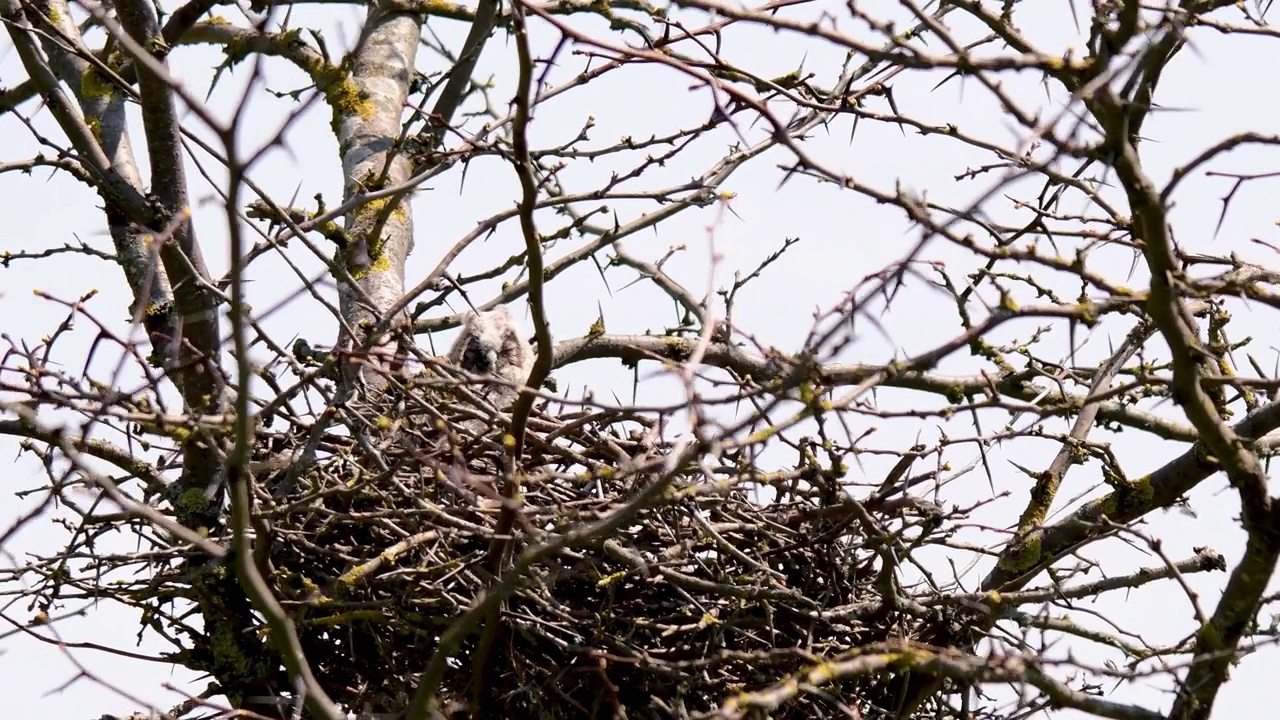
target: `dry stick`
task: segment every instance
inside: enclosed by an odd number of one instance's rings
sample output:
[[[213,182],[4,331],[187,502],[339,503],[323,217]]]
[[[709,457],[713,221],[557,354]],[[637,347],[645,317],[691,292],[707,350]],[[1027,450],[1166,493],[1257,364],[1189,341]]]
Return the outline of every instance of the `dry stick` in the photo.
[[[39,438],[57,447],[85,476],[88,480],[102,488],[113,501],[128,513],[148,521],[196,547],[212,557],[220,559],[226,556],[227,552],[225,548],[162,514],[153,508],[134,501],[122,492],[113,480],[93,471],[85,464],[82,455],[91,455],[95,453],[81,451],[72,439],[59,430],[49,430],[37,424],[35,414],[25,407],[6,404],[0,407],[19,414],[20,419],[16,424],[25,430],[22,435]],[[139,460],[134,460],[138,469],[151,468],[147,464]],[[122,463],[123,459],[119,455],[107,458],[117,463]],[[4,421],[0,426],[1,431],[12,421]]]
[[[439,645],[419,680],[419,686],[402,720],[422,720],[438,712],[436,694],[451,656],[482,619],[515,592],[522,578],[534,565],[564,549],[579,545],[613,532],[631,522],[638,513],[660,501],[676,479],[678,470],[704,448],[698,443],[692,441],[663,458],[649,460],[626,470],[623,474],[640,475],[660,472],[659,477],[633,499],[595,523],[579,530],[560,535],[520,554],[513,563],[511,569],[483,595],[476,599],[472,607],[450,626],[441,637]]]
[[[784,680],[757,692],[743,693],[728,700],[709,717],[735,720],[751,715],[752,710],[764,715],[806,692],[814,692],[834,681],[889,672],[915,672],[969,682],[1026,683],[1040,690],[1057,705],[1116,720],[1166,720],[1164,715],[1138,706],[1110,701],[1085,692],[1075,690],[1045,673],[1038,664],[1016,656],[984,658],[961,654],[945,654],[937,648],[910,642],[884,642],[854,650],[839,658],[823,662],[787,676]]]
[[[1206,718],[1231,654],[1242,635],[1244,622],[1237,616],[1240,604],[1254,606],[1280,555],[1280,542],[1265,539],[1280,517],[1270,503],[1265,490],[1266,480],[1254,455],[1220,417],[1200,382],[1200,364],[1208,355],[1195,333],[1187,308],[1180,301],[1178,284],[1183,276],[1181,265],[1172,251],[1164,205],[1152,182],[1144,173],[1131,137],[1134,106],[1121,102],[1105,82],[1090,82],[1086,90],[1070,87],[1075,75],[1062,79],[1084,103],[1106,132],[1109,160],[1126,192],[1133,217],[1133,234],[1144,242],[1143,253],[1153,276],[1145,310],[1171,348],[1174,368],[1174,394],[1200,435],[1201,446],[1209,451],[1241,494],[1245,524],[1250,536],[1245,560],[1236,568],[1213,623],[1201,630],[1196,649],[1197,662],[1189,673],[1187,686],[1195,690],[1180,694],[1172,712],[1172,717]],[[909,715],[938,685],[935,677],[910,683],[903,694],[902,715]],[[1014,581],[1028,577],[1018,567],[1013,574],[999,566],[992,574],[1011,575]],[[1120,30],[1110,34],[1112,42],[1126,42],[1134,31],[1131,26],[1127,35],[1117,40]],[[1239,603],[1240,595],[1253,598],[1253,603]],[[943,638],[954,635],[944,629]],[[1111,72],[1109,61],[1102,67]]]
[[[518,212],[525,241],[529,282],[529,303],[535,327],[537,355],[529,376],[512,409],[512,432],[514,442],[506,463],[507,473],[502,489],[504,500],[486,560],[490,574],[495,578],[500,578],[512,543],[511,532],[519,509],[520,481],[526,429],[536,396],[530,389],[541,387],[551,370],[553,355],[552,341],[544,303],[544,271],[541,245],[533,215],[537,200],[537,187],[528,143],[533,77],[533,60],[529,45],[527,26],[521,0],[515,0],[512,6],[512,21],[519,63],[519,73],[515,116],[513,124],[513,164],[523,190]],[[473,658],[473,677],[472,692],[473,710],[483,717],[489,701],[486,691],[492,663],[490,659],[500,630],[502,602],[491,603],[485,615],[483,635]]]
[[[1174,378],[1173,396],[1200,433],[1203,444],[1240,495],[1242,520],[1248,536],[1245,554],[1232,573],[1210,623],[1201,627],[1197,634],[1192,665],[1169,716],[1191,720],[1207,720],[1237,648],[1256,612],[1263,592],[1280,559],[1280,503],[1273,503],[1267,490],[1268,478],[1256,455],[1225,421],[1200,381],[1205,363],[1212,357],[1199,340],[1187,308],[1180,298],[1183,269],[1173,247],[1164,206],[1150,178],[1146,175],[1135,147],[1117,118],[1121,116],[1121,103],[1107,88],[1096,97],[1090,108],[1106,128],[1109,142],[1116,152],[1113,166],[1128,195],[1134,217],[1134,233],[1144,241],[1143,250],[1152,278],[1147,311],[1171,349]]]
[[[169,370],[186,404],[198,412],[217,411],[224,406],[226,389],[218,359],[221,348],[221,332],[214,298],[206,289],[211,282],[190,216],[188,190],[181,141],[181,128],[173,95],[180,95],[194,113],[216,132],[225,135],[227,129],[174,78],[163,61],[153,56],[144,43],[151,46],[160,36],[153,7],[139,0],[121,0],[115,4],[118,21],[100,8],[91,9],[94,15],[135,60],[139,67],[139,96],[151,171],[151,187],[157,196],[155,220],[174,224],[172,236],[161,245],[160,257],[174,287],[176,310],[184,316],[181,337],[175,338],[178,366]],[[177,491],[202,490],[212,502],[225,476],[218,459],[201,447],[202,439],[195,436],[184,444],[183,467]],[[207,504],[181,518],[185,522],[217,524],[216,512]]]
[[[346,720],[346,714],[329,697],[314,675],[306,658],[294,624],[273,594],[254,561],[255,554],[247,530],[251,522],[251,507],[249,485],[251,475],[249,470],[255,421],[250,412],[250,386],[252,375],[246,337],[246,314],[249,310],[244,299],[243,257],[244,243],[238,215],[238,201],[242,168],[236,160],[235,133],[228,132],[221,137],[227,151],[229,174],[228,200],[225,205],[229,230],[231,293],[230,319],[239,390],[235,399],[234,445],[227,463],[227,479],[230,489],[233,541],[233,568],[242,587],[254,606],[266,620],[272,642],[292,680],[300,686],[306,707],[316,717],[325,720]]]
[[[553,366],[560,367],[591,359],[616,358],[632,362],[641,360],[662,361],[688,357],[694,347],[692,341],[682,338],[635,335],[608,335],[568,339],[557,343]],[[714,343],[707,350],[702,363],[750,376],[759,382],[783,379],[800,362],[799,358],[782,355],[763,357],[729,344]],[[882,382],[883,386],[907,389],[947,396],[957,393],[964,395],[983,395],[989,388],[991,381],[979,375],[955,376],[899,368]],[[1195,441],[1194,427],[1173,423],[1157,415],[1136,410],[1113,400],[1099,403],[1099,417],[1107,421],[1140,428],[1164,439]],[[1067,408],[1084,406],[1086,397],[1054,390],[1043,393],[1044,387],[1021,382],[1017,377],[995,381],[1000,394],[1031,403],[1037,401]],[[816,367],[826,385],[837,386],[855,385],[889,368],[882,365],[832,363]]]
[[[72,109],[78,107],[65,92],[34,39],[35,29],[22,16],[22,5],[16,0],[0,0],[0,13],[20,60],[42,95],[48,98],[48,106],[59,126],[71,142],[81,162],[93,171],[103,184],[103,192],[108,195],[134,218],[149,217],[146,198],[118,174],[83,117]]]
[[[1225,560],[1221,554],[1211,548],[1201,548],[1194,557],[1164,566],[1141,569],[1131,574],[1106,578],[1097,581],[1070,587],[1051,587],[1004,593],[999,593],[999,605],[1006,606],[1067,600],[1093,598],[1106,592],[1121,589],[1132,589],[1155,581],[1174,577],[1176,573],[1191,573],[1226,569]],[[992,603],[992,597],[989,591],[944,596],[922,600],[921,604],[926,607],[975,603]]]
[[[1086,401],[1072,426],[1070,433],[1046,471],[1041,474],[1031,492],[1031,496],[1018,524],[1018,533],[1001,554],[999,565],[1007,565],[1028,551],[1026,538],[1042,524],[1078,451],[1077,444],[1085,441],[1093,427],[1100,408],[1099,403]],[[1089,388],[1088,397],[1095,397],[1107,391],[1115,377],[1129,359],[1140,349],[1156,330],[1155,325],[1145,320],[1139,323],[1096,375]],[[1038,572],[1039,564],[1030,573]]]
[[[694,180],[698,191],[688,197],[666,203],[664,207],[610,231],[601,233],[601,239],[551,263],[547,268],[544,280],[548,280],[563,269],[622,238],[653,226],[690,207],[703,205],[711,199],[713,189],[719,186],[742,165],[782,142],[798,154],[798,149],[788,140],[776,134],[750,148],[736,153],[720,162],[702,176],[706,180]],[[426,279],[404,296],[396,305],[397,311],[431,286],[443,273],[447,263],[462,247],[454,247]],[[846,88],[856,80],[870,76],[880,64],[878,60],[869,60],[856,69],[843,74],[833,91],[832,96],[842,96]],[[426,333],[458,325],[463,321],[459,314],[450,317],[414,322],[414,333]],[[491,303],[479,308],[483,310],[515,299],[528,292],[529,283],[514,283]],[[590,39],[575,33],[571,28],[555,22],[549,13],[537,4],[525,4],[527,8],[550,22],[564,33],[582,42],[591,43]],[[819,125],[831,112],[812,112],[809,118],[789,131],[790,135],[799,135]],[[539,100],[547,100],[578,85],[579,81],[575,80],[539,96]],[[690,34],[715,33],[728,23],[720,20]],[[621,62],[616,60],[581,77],[589,79]],[[924,25],[918,24],[901,35],[906,38],[927,30]],[[944,5],[935,12],[934,18],[940,18],[952,11],[952,6]],[[733,96],[760,111],[760,105],[739,94]],[[782,7],[791,4],[790,0],[780,0],[769,4],[765,8]],[[505,116],[491,127],[497,127],[512,121]],[[886,43],[885,52],[897,46],[897,40]],[[867,93],[869,88],[850,97],[859,97]],[[775,122],[775,128],[782,132],[781,125]],[[772,120],[772,116],[762,111],[762,115]],[[890,77],[899,71],[889,72]],[[616,50],[613,46],[601,46]]]

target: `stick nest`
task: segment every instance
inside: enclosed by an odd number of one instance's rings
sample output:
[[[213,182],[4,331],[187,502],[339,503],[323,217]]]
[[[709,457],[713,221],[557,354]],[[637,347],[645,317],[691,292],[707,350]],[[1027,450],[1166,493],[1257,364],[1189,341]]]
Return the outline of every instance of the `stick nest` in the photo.
[[[670,436],[668,416],[637,411],[533,412],[518,472],[511,469],[511,417],[461,389],[401,389],[375,401],[339,402],[306,419],[287,413],[258,425],[250,466],[255,563],[294,624],[309,668],[332,699],[355,713],[402,713],[447,631],[502,581],[514,588],[494,622],[482,621],[449,651],[436,694],[439,707],[472,717],[572,718],[740,716],[733,699],[770,690],[841,652],[902,637],[920,620],[920,606],[898,602],[886,564],[935,533],[941,524],[937,511],[891,501],[905,486],[853,498],[843,487],[853,451],[820,441],[799,444],[791,467],[766,471],[756,456],[760,443],[697,447]],[[218,676],[232,702],[291,685],[267,639],[266,623],[249,605],[229,566],[151,528],[145,519],[124,514],[95,521],[96,527],[150,539],[150,552],[95,553],[93,562],[68,574],[54,557],[42,562],[46,578],[29,592],[43,609],[77,598],[111,599],[142,611],[145,626],[175,647],[164,659]],[[771,718],[811,718],[867,705],[868,681],[841,680],[779,703]],[[169,515],[175,486],[150,482],[139,501]],[[85,550],[97,533],[74,538],[63,558]],[[232,535],[223,522],[210,538],[228,547]],[[244,687],[227,686],[228,669],[246,678]]]
[[[295,622],[313,671],[335,700],[350,708],[385,712],[405,707],[446,630],[492,586],[499,547],[495,534],[505,510],[512,521],[508,560],[575,532],[577,540],[535,564],[503,607],[500,626],[488,650],[481,650],[484,624],[451,653],[439,693],[442,706],[473,707],[476,673],[483,671],[480,697],[494,716],[517,718],[618,717],[670,717],[710,713],[738,692],[759,690],[825,655],[885,639],[897,624],[874,587],[879,563],[875,544],[866,542],[865,524],[881,525],[864,504],[840,502],[834,479],[811,476],[802,469],[768,476],[755,469],[749,456],[702,458],[666,475],[674,481],[618,528],[595,536],[584,532],[625,507],[663,474],[649,470],[669,463],[673,447],[650,422],[614,414],[534,415],[515,499],[504,498],[511,435],[498,415],[484,421],[462,405],[448,418],[438,405],[426,414],[408,408],[371,417],[365,438],[335,441],[327,459],[300,473],[286,496],[259,502],[259,513],[274,528],[268,570],[280,600]],[[780,710],[774,717],[810,717],[836,709],[813,694]],[[857,691],[837,683],[826,695]]]

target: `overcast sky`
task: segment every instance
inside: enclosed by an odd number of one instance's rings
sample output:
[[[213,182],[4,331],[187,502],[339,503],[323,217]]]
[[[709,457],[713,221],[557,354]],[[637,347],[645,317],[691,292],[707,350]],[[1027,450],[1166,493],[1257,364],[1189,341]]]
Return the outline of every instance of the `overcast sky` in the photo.
[[[667,269],[699,296],[708,290],[709,257],[717,252],[716,287],[751,269],[789,238],[801,239],[739,303],[733,320],[763,343],[790,353],[800,349],[816,311],[834,306],[861,278],[891,264],[920,239],[901,211],[801,177],[781,184],[785,151],[771,151],[733,176],[724,188],[736,194],[725,213],[715,207],[689,213],[621,243],[628,252],[653,260],[679,244],[687,247]],[[1141,150],[1149,174],[1161,185],[1175,168],[1220,139],[1241,131],[1274,132],[1280,106],[1276,74],[1251,70],[1276,67],[1280,46],[1274,39],[1221,36],[1197,29],[1193,49],[1182,52],[1166,71]],[[0,677],[6,678],[8,710],[14,717],[89,718],[141,709],[104,687],[111,684],[166,709],[180,698],[164,684],[199,690],[203,684],[184,671],[85,649],[64,651],[0,627]],[[538,108],[532,131],[537,146],[568,142],[594,117],[593,146],[688,127],[711,116],[710,94],[670,68],[648,66],[622,70]],[[955,176],[992,158],[953,141],[863,121],[851,141],[851,122],[843,117],[805,143],[810,154],[870,185],[891,190],[898,183],[935,201],[961,206],[993,190],[999,175],[958,182]],[[32,295],[34,288],[70,300],[93,286],[101,292],[88,306],[103,320],[125,328],[129,298],[121,272],[103,260],[64,255],[0,270],[0,332],[34,343],[63,320],[65,308]],[[82,240],[102,250],[110,247],[96,196],[70,180],[38,172],[30,176],[0,174],[1,249],[40,250]],[[1178,242],[1187,251],[1239,255],[1275,267],[1274,253],[1251,238],[1280,244],[1274,182],[1245,185],[1216,235],[1214,229],[1229,180],[1199,175],[1184,183],[1171,214]],[[417,248],[407,267],[411,285],[433,268],[441,253],[484,218],[515,203],[518,187],[506,162],[490,157],[448,174],[414,197]],[[583,335],[602,310],[610,333],[644,332],[677,322],[669,302],[646,286],[607,288],[588,264],[557,279],[548,288],[548,313],[557,338]],[[326,108],[317,104],[251,174],[280,204],[341,197],[341,172]],[[954,305],[920,281],[881,315],[880,331],[866,323],[840,361],[880,362],[926,350],[957,333]],[[952,81],[933,89],[946,73],[906,73],[892,81],[901,112],[1007,144],[1024,136],[977,83]],[[1242,550],[1238,497],[1216,476],[1191,494],[1198,519],[1174,512],[1153,514],[1146,529],[1175,560],[1192,555],[1192,546],[1211,545],[1235,564]],[[297,335],[323,346],[335,338],[334,320],[303,294],[282,261],[269,258],[253,267],[248,301],[258,310],[283,305],[263,321],[285,346]],[[835,47],[761,29],[738,28],[724,35],[723,55],[768,78],[801,66],[829,86],[844,56]],[[1130,593],[1107,595],[1094,607],[1121,626],[1141,628],[1151,640],[1174,641],[1194,627],[1189,602],[1172,582]],[[1270,718],[1278,652],[1270,648],[1242,660],[1217,702],[1215,718]],[[1046,441],[996,449],[996,492],[1011,491],[1009,502],[992,504],[982,520],[1006,528],[1025,502],[1028,480],[1005,461],[1043,469],[1058,448]],[[134,650],[138,626],[132,613],[105,605],[56,624],[63,639]],[[1051,53],[1082,45],[1066,0],[1051,0],[1018,10],[1024,35]],[[225,224],[217,196],[192,167],[198,234],[215,276],[229,267]],[[706,169],[740,138],[723,126],[668,168],[645,176],[641,188],[675,185]],[[599,361],[558,373],[563,388],[630,397],[631,374],[617,362]],[[334,54],[356,38],[362,11],[304,5],[293,12],[293,26],[321,27]],[[1130,477],[1151,471],[1185,448],[1129,433],[1111,439]],[[215,49],[181,47],[169,56],[176,74],[202,97],[221,55]],[[458,270],[479,270],[520,251],[518,227],[508,224],[461,256]],[[258,94],[241,142],[251,148],[273,136],[294,103]],[[494,75],[493,102],[505,105],[515,72],[513,45],[500,37],[488,46],[477,76]],[[1239,311],[1234,332],[1255,337],[1254,354],[1269,368],[1275,357],[1274,311],[1252,308]],[[7,477],[0,508],[2,530],[35,501],[10,499],[7,494],[42,482],[36,461],[25,455]],[[1065,97],[1028,74],[1000,76],[1005,90],[1022,101],[1059,113]],[[53,550],[64,537],[64,529],[44,520],[29,526],[5,549],[20,563],[25,553]],[[0,163],[39,152],[30,132],[10,114],[0,118]],[[1263,172],[1276,169],[1276,152],[1252,147],[1215,164],[1216,171]],[[1085,554],[1116,561],[1113,574],[1159,564],[1158,559],[1106,541]],[[1097,361],[1129,328],[1105,325],[1091,336],[1077,336],[1077,361]],[[208,102],[224,116],[243,90],[247,67],[225,74]],[[617,166],[577,163],[563,175],[570,189],[590,189]],[[83,324],[62,347],[59,359],[76,372],[95,334]],[[922,425],[885,423],[872,445],[907,448]],[[1022,183],[1000,190],[984,208],[995,217],[1018,217],[1003,195],[1033,196],[1034,186]],[[26,78],[6,36],[0,40],[0,86]],[[992,494],[986,478],[976,472],[944,500],[961,503]],[[1106,274],[1131,287],[1146,286],[1141,267],[1131,277],[1129,255],[1118,251]],[[923,254],[959,272],[974,262],[951,247],[935,242]],[[1213,608],[1225,574],[1189,577],[1206,608]],[[1087,492],[1101,480],[1095,466],[1070,475],[1062,499]],[[285,63],[270,62],[272,89],[290,90],[306,82]],[[428,26],[456,50],[467,28],[460,22],[433,19]],[[62,141],[47,112],[28,102],[20,111],[57,142]],[[565,52],[551,78],[565,79],[582,68],[585,58]],[[675,385],[647,369],[648,393],[669,397]],[[289,255],[312,277],[323,277],[323,266],[300,250]],[[1168,697],[1136,688],[1116,697],[1168,705]],[[979,366],[959,355],[939,369],[959,375]],[[73,659],[105,681],[61,685],[78,674]],[[843,14],[843,3],[822,0],[802,12]],[[1014,323],[1000,338],[1026,337],[1038,322]],[[94,372],[107,377],[119,354],[95,357]],[[1069,340],[1062,325],[1046,341],[1065,355]],[[557,38],[543,27],[533,35],[538,48],[547,52]],[[872,460],[860,471],[875,479],[893,462]],[[0,458],[16,457],[17,442],[0,436]],[[8,618],[30,619],[25,604],[3,607]],[[439,70],[439,58],[422,52],[420,70]],[[975,585],[989,566],[980,562],[963,579]],[[603,34],[604,22],[582,18],[579,26]],[[979,34],[970,22],[955,29],[961,39]],[[919,441],[935,439],[944,426],[933,423]],[[742,128],[747,141],[759,141],[764,129]],[[431,339],[442,354],[453,334]],[[844,30],[870,38],[869,30],[849,24]],[[200,159],[216,179],[222,177],[207,157]],[[638,205],[619,204],[619,213],[636,213]],[[1058,280],[1070,298],[1079,290]],[[516,317],[531,328],[521,304]],[[898,9],[881,17],[906,18]]]

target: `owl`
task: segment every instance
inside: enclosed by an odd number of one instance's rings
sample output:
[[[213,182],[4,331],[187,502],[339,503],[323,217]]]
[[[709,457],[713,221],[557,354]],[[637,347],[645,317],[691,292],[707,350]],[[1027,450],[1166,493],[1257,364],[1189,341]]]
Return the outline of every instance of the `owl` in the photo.
[[[520,335],[508,307],[500,306],[491,311],[469,313],[462,331],[452,347],[448,357],[453,364],[475,375],[491,375],[518,386],[526,382],[534,362],[533,351]],[[496,383],[485,387],[479,392],[497,407],[503,408],[513,403],[519,392],[513,387]]]

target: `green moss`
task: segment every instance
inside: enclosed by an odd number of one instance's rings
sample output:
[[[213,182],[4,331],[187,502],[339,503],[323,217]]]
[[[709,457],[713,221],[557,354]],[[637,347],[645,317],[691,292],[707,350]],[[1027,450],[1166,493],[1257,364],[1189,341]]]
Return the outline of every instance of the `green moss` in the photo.
[[[684,341],[678,337],[667,337],[663,340],[666,347],[668,357],[675,360],[686,360],[692,354],[690,349]]]
[[[91,68],[80,77],[80,91],[83,98],[87,100],[107,98],[112,96],[116,90],[113,83],[96,68]]]
[[[1099,516],[1115,516],[1118,504],[1117,499],[1119,492],[1117,491],[1092,501],[1089,506],[1089,512],[1094,515]]]
[[[438,15],[446,17],[459,18],[465,18],[471,15],[473,11],[465,5],[444,0],[421,0],[416,5],[417,11],[429,15]]]
[[[205,509],[209,506],[209,501],[202,489],[193,487],[185,490],[177,500],[178,510],[188,513],[195,513]]]
[[[814,388],[812,384],[808,382],[802,382],[799,387],[799,398],[801,402],[807,405],[813,403],[816,397]]]
[[[1138,516],[1149,510],[1153,502],[1155,491],[1149,475],[1145,475],[1122,486],[1112,495],[1115,499],[1109,515],[1118,515],[1125,518]]]
[[[1093,328],[1098,321],[1095,306],[1091,303],[1079,303],[1074,309],[1078,320],[1087,327]]]
[[[998,566],[1002,571],[1016,573],[1025,571],[1039,562],[1042,550],[1042,539],[1039,533],[1033,533],[1010,548],[999,561]]]
[[[310,68],[306,68],[316,83],[317,87],[325,96],[333,112],[332,128],[336,136],[343,119],[353,115],[367,120],[375,115],[376,109],[365,93],[360,90],[352,80],[348,71],[342,68],[325,64]]]
[[[768,92],[774,84],[779,87],[789,89],[794,87],[800,83],[801,79],[800,71],[796,70],[774,78],[765,83],[754,83],[756,89],[761,92]]]
[[[239,649],[236,636],[238,630],[221,623],[215,623],[208,630],[209,645],[215,659],[215,666],[221,668],[231,668],[235,674],[242,677],[247,676],[251,664]]]
[[[322,618],[316,618],[309,621],[312,625],[335,626],[348,625],[358,621],[378,621],[384,618],[382,611],[378,610],[356,610]]]
[[[603,336],[606,332],[604,320],[602,316],[592,323],[587,332],[587,337],[593,339]]]
[[[1224,648],[1225,646],[1221,633],[1211,620],[1204,623],[1197,632],[1197,636],[1198,644],[1201,648],[1214,649]]]
[[[386,236],[385,232],[378,232],[378,236],[369,240],[367,249],[371,262],[368,267],[356,268],[348,267],[354,279],[359,279],[371,272],[381,272],[390,269],[390,258],[385,254]],[[357,224],[369,229],[363,231],[368,232],[377,226],[378,220],[386,210],[392,199],[382,198],[369,202],[357,211]],[[400,223],[408,223],[408,217],[402,202],[398,202],[390,214],[390,219]]]

